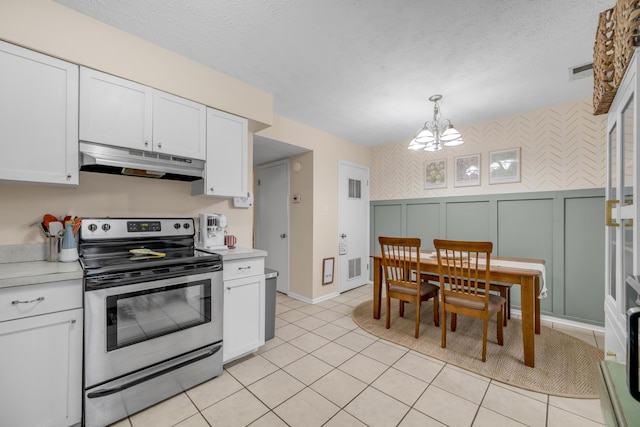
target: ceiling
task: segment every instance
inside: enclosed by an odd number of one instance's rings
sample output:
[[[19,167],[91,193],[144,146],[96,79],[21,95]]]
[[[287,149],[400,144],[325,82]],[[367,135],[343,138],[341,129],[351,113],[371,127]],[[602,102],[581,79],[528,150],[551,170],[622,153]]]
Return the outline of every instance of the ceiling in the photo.
[[[427,100],[432,94],[442,94],[441,113],[458,127],[558,104],[592,97],[593,79],[589,77],[571,81],[569,69],[592,61],[595,35],[599,13],[615,4],[615,0],[393,0],[93,0],[55,0],[62,4],[273,94],[275,113],[364,146],[374,146],[411,138],[416,131],[433,113],[433,104]]]

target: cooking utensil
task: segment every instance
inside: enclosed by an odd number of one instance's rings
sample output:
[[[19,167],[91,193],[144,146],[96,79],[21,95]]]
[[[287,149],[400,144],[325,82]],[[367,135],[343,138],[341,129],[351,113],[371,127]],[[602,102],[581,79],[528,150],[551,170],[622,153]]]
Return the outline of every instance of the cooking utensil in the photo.
[[[53,236],[59,235],[62,230],[63,230],[63,226],[61,222],[59,221],[53,221],[49,223],[49,233],[52,237]]]
[[[145,259],[154,258],[161,258],[166,256],[166,253],[158,252],[145,248],[141,248],[137,249],[130,249],[129,252],[135,256],[129,259],[133,260]]]
[[[58,221],[57,217],[51,214],[45,214],[43,217],[43,224],[47,229],[49,228],[49,224],[54,221]]]
[[[76,235],[77,235],[82,223],[82,217],[77,217],[74,219],[73,226],[73,234]]]

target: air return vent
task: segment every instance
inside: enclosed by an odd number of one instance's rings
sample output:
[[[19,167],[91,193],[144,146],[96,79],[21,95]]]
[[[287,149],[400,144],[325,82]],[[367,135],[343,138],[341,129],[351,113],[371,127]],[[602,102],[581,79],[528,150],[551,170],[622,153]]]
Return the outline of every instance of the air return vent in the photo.
[[[572,81],[588,77],[593,76],[593,62],[569,68],[569,81]]]
[[[362,274],[361,266],[362,262],[361,258],[352,258],[354,259],[349,259],[348,264],[348,268],[349,270],[348,275],[348,279],[351,279],[356,278],[361,276]]]

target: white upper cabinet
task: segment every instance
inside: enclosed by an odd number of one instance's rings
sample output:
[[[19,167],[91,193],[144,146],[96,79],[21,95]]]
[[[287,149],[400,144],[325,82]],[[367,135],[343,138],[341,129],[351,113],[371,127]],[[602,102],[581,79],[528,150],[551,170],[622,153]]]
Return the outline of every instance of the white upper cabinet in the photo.
[[[206,156],[206,106],[152,88],[91,69],[81,67],[80,72],[80,140],[103,144],[204,160]]]
[[[203,160],[206,158],[206,109],[204,105],[154,89],[153,102],[153,142],[155,151]]]
[[[80,67],[80,140],[128,148],[152,151],[152,124],[153,92],[152,88],[87,68]]]
[[[207,108],[207,151],[205,179],[192,183],[192,194],[225,197],[247,197],[248,170],[247,159],[248,144],[247,140],[248,130],[248,123],[247,119],[210,108]]]
[[[69,185],[77,186],[79,173],[78,162],[78,66],[10,44],[0,41],[0,142],[2,149],[0,160],[0,180]]]

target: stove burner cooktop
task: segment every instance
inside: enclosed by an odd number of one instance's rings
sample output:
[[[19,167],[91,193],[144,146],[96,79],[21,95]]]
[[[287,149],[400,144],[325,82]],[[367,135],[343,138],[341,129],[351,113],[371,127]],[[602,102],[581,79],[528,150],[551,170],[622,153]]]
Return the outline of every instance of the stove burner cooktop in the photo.
[[[149,274],[153,269],[194,265],[218,265],[221,270],[222,255],[200,252],[195,249],[193,219],[150,219],[128,218],[85,218],[81,228],[79,249],[80,261],[86,277],[92,276],[146,270]]]

